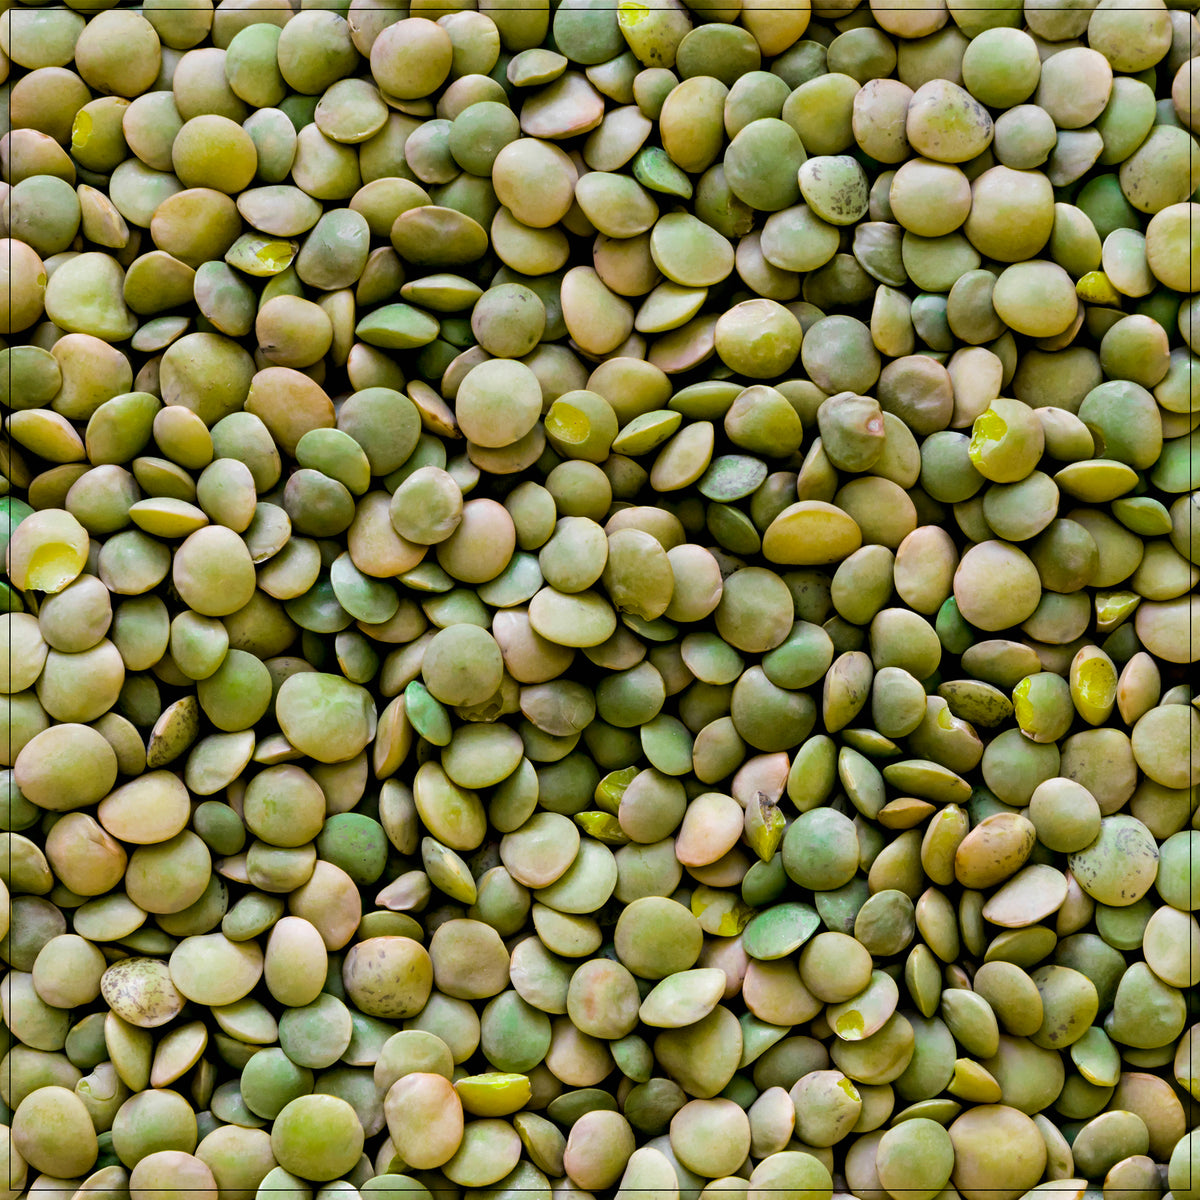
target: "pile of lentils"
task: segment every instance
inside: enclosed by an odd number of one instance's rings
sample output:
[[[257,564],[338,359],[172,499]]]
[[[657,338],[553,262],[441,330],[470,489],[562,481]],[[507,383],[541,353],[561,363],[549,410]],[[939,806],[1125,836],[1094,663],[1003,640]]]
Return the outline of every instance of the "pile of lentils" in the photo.
[[[1020,1200],[1200,1200],[1200,879],[1200,716],[1191,681],[1200,653],[1200,263],[1200,23],[1157,0],[583,0],[149,0],[32,2],[0,12],[2,210],[0,752],[0,1200]]]

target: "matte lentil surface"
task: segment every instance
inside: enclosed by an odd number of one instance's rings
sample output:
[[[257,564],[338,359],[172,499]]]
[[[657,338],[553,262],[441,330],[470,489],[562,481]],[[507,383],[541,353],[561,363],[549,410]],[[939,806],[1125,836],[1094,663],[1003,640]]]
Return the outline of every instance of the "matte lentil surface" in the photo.
[[[1198,851],[1200,598],[1198,25],[1187,5],[1109,0],[859,2],[380,0],[75,0],[0,11],[0,552],[0,1199],[455,1200],[470,1198],[1014,1200],[1051,1191],[1083,1200],[1200,1200]]]

